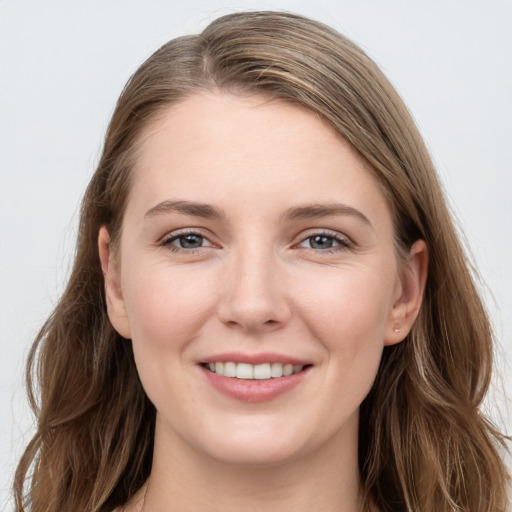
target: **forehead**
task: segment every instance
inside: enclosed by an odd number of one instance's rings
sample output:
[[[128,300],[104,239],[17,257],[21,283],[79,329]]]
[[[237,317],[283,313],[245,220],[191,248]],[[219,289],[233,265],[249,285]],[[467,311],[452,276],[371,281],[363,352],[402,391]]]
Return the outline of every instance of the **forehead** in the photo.
[[[194,95],[168,108],[145,132],[134,171],[132,192],[129,202],[141,208],[150,208],[154,203],[176,197],[198,202],[219,203],[228,201],[241,207],[253,204],[261,208],[264,203],[270,208],[285,203],[351,201],[365,207],[369,214],[378,217],[387,207],[385,197],[363,158],[331,127],[314,113],[299,106],[261,96],[237,96],[224,92],[209,92]]]

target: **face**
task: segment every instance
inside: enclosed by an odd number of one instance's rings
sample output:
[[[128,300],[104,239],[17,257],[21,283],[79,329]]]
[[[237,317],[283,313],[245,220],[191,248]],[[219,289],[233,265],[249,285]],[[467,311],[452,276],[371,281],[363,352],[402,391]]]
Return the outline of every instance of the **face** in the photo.
[[[240,97],[214,92],[195,95],[172,107],[147,131],[134,173],[117,253],[110,254],[106,229],[100,232],[100,252],[105,274],[110,319],[120,334],[132,340],[137,367],[145,390],[157,409],[157,442],[176,442],[208,457],[227,462],[271,464],[312,453],[332,443],[356,443],[359,406],[373,384],[384,345],[402,341],[415,315],[421,283],[414,263],[399,268],[394,252],[392,219],[384,195],[356,151],[313,113],[295,106],[257,96]]]

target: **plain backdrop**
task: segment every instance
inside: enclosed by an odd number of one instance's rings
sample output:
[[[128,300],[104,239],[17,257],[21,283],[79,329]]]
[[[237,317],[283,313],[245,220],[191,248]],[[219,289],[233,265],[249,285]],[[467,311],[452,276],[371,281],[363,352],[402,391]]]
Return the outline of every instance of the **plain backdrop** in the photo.
[[[126,80],[142,61],[167,40],[183,34],[197,32],[218,15],[245,9],[279,9],[305,14],[333,26],[359,43],[381,66],[408,104],[430,149],[447,192],[448,199],[466,237],[484,282],[483,289],[500,343],[497,358],[502,379],[495,382],[487,407],[494,421],[512,434],[510,360],[512,356],[512,19],[512,0],[384,0],[264,1],[82,0],[0,0],[0,348],[0,509],[6,509],[14,465],[34,426],[27,405],[23,383],[23,366],[30,343],[57,300],[67,276],[76,233],[78,204],[99,156],[102,139],[115,102]]]

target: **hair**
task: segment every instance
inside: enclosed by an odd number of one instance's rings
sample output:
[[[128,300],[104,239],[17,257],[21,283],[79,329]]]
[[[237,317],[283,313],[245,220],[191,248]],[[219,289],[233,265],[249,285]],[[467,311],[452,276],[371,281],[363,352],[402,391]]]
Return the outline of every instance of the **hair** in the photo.
[[[297,15],[274,12],[246,12],[227,15],[212,22],[201,34],[176,38],[157,50],[130,78],[118,101],[106,135],[102,157],[83,198],[74,265],[66,288],[55,310],[37,335],[29,356],[26,376],[30,401],[38,420],[37,429],[17,468],[14,487],[16,511],[48,512],[107,511],[127,502],[148,478],[151,468],[156,412],[139,381],[130,344],[114,330],[107,315],[97,243],[99,228],[106,225],[114,244],[119,237],[138,145],[146,129],[173,104],[196,93],[219,89],[238,94],[260,94],[310,109],[327,122],[366,160],[388,199],[394,223],[396,253],[404,255],[415,241],[423,238],[429,250],[429,273],[420,314],[403,343],[385,348],[376,380],[360,409],[359,460],[365,507],[373,503],[382,511],[505,511],[509,476],[500,454],[507,440],[481,413],[480,407],[490,383],[493,355],[493,332],[474,281],[473,273],[457,234],[431,159],[408,109],[375,63],[355,44],[325,25]]]

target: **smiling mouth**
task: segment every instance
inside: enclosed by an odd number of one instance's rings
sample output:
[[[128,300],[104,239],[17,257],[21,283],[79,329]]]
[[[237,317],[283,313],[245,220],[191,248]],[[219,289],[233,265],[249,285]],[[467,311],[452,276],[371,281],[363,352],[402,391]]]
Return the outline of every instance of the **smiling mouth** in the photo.
[[[246,363],[224,362],[212,362],[210,363],[202,363],[202,366],[219,376],[250,380],[266,380],[290,376],[301,372],[312,365],[308,364],[304,365],[298,365],[275,363],[266,363],[254,365]]]

